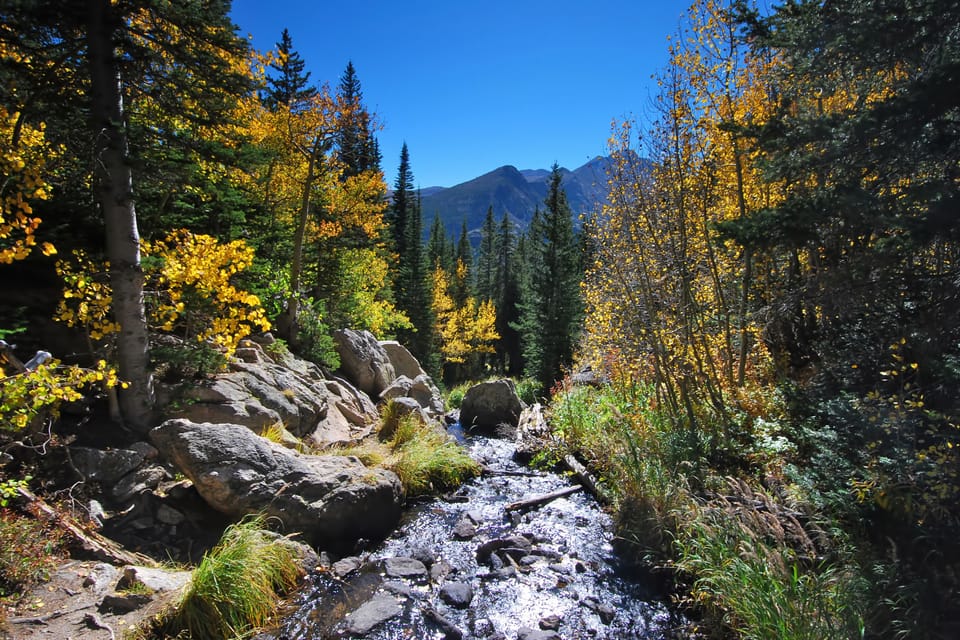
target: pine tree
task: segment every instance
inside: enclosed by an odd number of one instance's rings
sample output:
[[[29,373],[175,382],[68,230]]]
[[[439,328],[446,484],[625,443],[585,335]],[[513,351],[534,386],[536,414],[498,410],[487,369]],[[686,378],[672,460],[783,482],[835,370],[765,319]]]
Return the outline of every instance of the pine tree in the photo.
[[[466,219],[464,219],[462,225],[461,232],[454,255],[454,277],[451,286],[451,294],[457,307],[462,307],[468,297],[473,296],[473,253],[469,238]]]
[[[451,257],[452,253],[444,224],[438,213],[435,213],[429,235],[426,253],[430,270],[439,266],[449,273],[452,269],[452,262]]]
[[[514,376],[520,376],[523,371],[519,332],[514,328],[519,319],[519,276],[517,269],[516,248],[509,216],[505,213],[501,221],[496,244],[495,269],[493,287],[493,300],[497,311],[496,330],[501,337],[496,346],[496,356],[500,370]]]
[[[343,179],[358,175],[364,171],[380,169],[381,156],[378,143],[374,133],[370,114],[364,106],[361,85],[351,60],[347,66],[339,82],[339,94],[347,108],[342,116],[337,137],[338,157],[344,165]]]
[[[415,205],[413,175],[410,165],[410,159],[407,145],[404,141],[401,151],[397,176],[394,184],[393,201],[392,205],[388,211],[387,219],[394,251],[398,256],[399,261],[402,262],[406,249],[407,226],[409,218]]]
[[[525,282],[521,295],[521,318],[518,326],[522,339],[526,375],[537,380],[544,390],[549,389],[571,362],[582,316],[582,303],[579,290],[580,276],[578,250],[579,244],[573,229],[572,213],[562,186],[562,176],[556,163],[552,170],[543,215],[536,211],[527,237],[526,252]]]
[[[477,295],[480,300],[495,300],[495,294],[494,288],[497,265],[497,244],[498,240],[497,227],[494,218],[493,207],[489,206],[481,231],[481,237],[478,254],[476,272],[476,285]]]
[[[293,49],[292,39],[286,27],[281,34],[281,40],[277,44],[277,60],[271,63],[270,67],[277,75],[268,76],[268,87],[265,94],[264,100],[266,104],[272,107],[282,105],[296,112],[296,106],[305,102],[317,94],[317,90],[309,84],[310,72],[304,73],[305,63],[298,52]]]

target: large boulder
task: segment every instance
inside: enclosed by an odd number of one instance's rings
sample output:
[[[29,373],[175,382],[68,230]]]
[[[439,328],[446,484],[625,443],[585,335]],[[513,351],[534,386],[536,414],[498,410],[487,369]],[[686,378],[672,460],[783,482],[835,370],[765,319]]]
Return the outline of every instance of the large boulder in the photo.
[[[460,422],[466,430],[478,429],[490,431],[506,426],[513,430],[517,427],[523,406],[518,395],[513,381],[509,379],[501,379],[477,384],[468,389],[462,401],[460,413]]]
[[[354,383],[358,389],[377,399],[381,392],[389,386],[397,376],[394,368],[386,351],[369,331],[356,331],[349,329],[341,329],[334,333],[335,348],[341,359],[341,371],[345,377]]]
[[[377,421],[378,414],[371,400],[344,380],[327,380],[316,365],[282,353],[282,364],[278,364],[255,343],[245,340],[247,350],[257,354],[256,358],[231,363],[228,371],[185,388],[166,411],[166,417],[184,419],[194,422],[241,424],[258,433],[280,424],[293,435],[320,446],[355,441],[369,433],[371,425]]]
[[[405,376],[412,380],[425,373],[416,357],[412,355],[408,349],[396,341],[380,341],[379,343],[386,353],[394,369],[397,376]]]
[[[383,536],[395,526],[399,517],[402,487],[396,475],[386,470],[367,468],[354,457],[305,455],[289,450],[258,436],[242,426],[234,424],[200,424],[181,419],[172,419],[150,431],[150,439],[160,452],[194,483],[197,491],[211,507],[234,518],[253,513],[264,513],[280,520],[288,532],[298,532],[316,546],[341,545],[360,538],[375,538]]]

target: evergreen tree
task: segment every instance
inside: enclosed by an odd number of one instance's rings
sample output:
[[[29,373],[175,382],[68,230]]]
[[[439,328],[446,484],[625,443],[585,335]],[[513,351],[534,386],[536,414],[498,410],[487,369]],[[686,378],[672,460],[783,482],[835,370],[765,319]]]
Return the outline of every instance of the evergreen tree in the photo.
[[[438,213],[435,213],[429,235],[426,253],[430,269],[435,269],[438,265],[448,272],[452,271],[452,252],[444,224]]]
[[[552,170],[543,215],[536,211],[527,236],[525,276],[521,296],[519,331],[522,337],[522,347],[526,375],[537,380],[545,391],[562,376],[563,368],[570,365],[579,330],[583,306],[579,290],[580,273],[579,269],[578,242],[573,228],[572,213],[562,186],[562,176],[556,163]]]
[[[373,125],[370,114],[363,105],[363,96],[361,86],[352,62],[349,62],[339,82],[339,93],[346,106],[339,127],[337,139],[338,157],[345,165],[343,179],[358,175],[364,171],[380,169],[381,156],[378,143],[373,131]]]
[[[466,218],[462,224],[461,232],[454,256],[454,276],[451,285],[451,293],[455,306],[460,307],[464,305],[468,297],[473,296],[473,252],[469,239]]]
[[[514,376],[520,376],[523,371],[519,332],[514,328],[519,319],[519,275],[517,271],[516,248],[509,216],[505,213],[501,221],[496,244],[495,269],[493,287],[493,300],[497,309],[496,330],[501,337],[496,346],[496,355],[500,370]]]
[[[481,237],[478,254],[476,273],[476,285],[477,295],[480,300],[495,300],[494,288],[497,265],[497,244],[498,240],[497,229],[492,206],[489,206],[481,230]]]
[[[394,251],[398,256],[398,260],[402,263],[406,249],[407,225],[415,204],[414,196],[413,175],[410,165],[409,151],[405,141],[402,146],[397,176],[394,185],[393,200],[392,205],[388,211],[387,219]]]
[[[295,111],[297,105],[306,101],[316,95],[317,91],[309,82],[310,72],[304,72],[305,63],[298,52],[293,49],[292,39],[286,27],[281,34],[281,40],[277,43],[278,59],[269,65],[276,74],[268,76],[268,85],[264,98],[265,103],[272,107],[283,105]]]

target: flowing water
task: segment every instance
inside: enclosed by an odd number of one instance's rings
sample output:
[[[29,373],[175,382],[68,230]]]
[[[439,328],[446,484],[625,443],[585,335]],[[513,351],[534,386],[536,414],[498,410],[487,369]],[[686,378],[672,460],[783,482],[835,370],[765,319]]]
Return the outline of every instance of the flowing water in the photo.
[[[621,571],[611,543],[611,521],[592,497],[582,492],[559,498],[522,515],[504,512],[509,503],[570,486],[570,480],[557,474],[533,472],[512,462],[513,446],[509,441],[476,436],[464,440],[474,457],[492,472],[469,482],[452,495],[419,503],[407,510],[394,534],[374,549],[338,565],[335,571],[319,571],[293,612],[274,637],[278,640],[313,640],[358,637],[380,640],[435,638],[543,639],[550,638],[636,638],[655,639],[680,637],[686,622],[669,608],[654,590]],[[384,605],[387,619],[369,629],[358,609],[370,610]],[[469,596],[451,599],[442,587],[454,583]]]

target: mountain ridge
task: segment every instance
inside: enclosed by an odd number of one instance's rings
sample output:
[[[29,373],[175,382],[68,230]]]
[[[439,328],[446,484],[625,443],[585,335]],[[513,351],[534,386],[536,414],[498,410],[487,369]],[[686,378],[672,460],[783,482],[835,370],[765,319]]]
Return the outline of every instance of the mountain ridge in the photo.
[[[493,205],[494,215],[498,221],[506,214],[516,226],[526,229],[537,207],[543,208],[549,185],[550,169],[518,169],[508,163],[453,187],[430,187],[420,190],[424,227],[428,228],[435,215],[439,215],[449,234],[456,234],[465,220],[472,236],[482,225],[489,207]],[[574,170],[561,168],[562,184],[575,219],[582,214],[592,212],[606,197],[606,172],[612,161],[609,157],[597,156]]]

